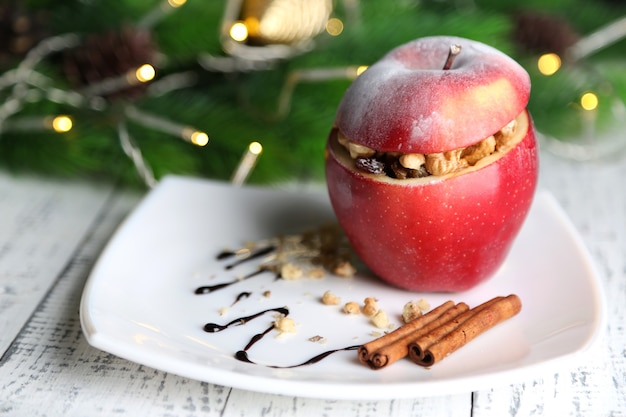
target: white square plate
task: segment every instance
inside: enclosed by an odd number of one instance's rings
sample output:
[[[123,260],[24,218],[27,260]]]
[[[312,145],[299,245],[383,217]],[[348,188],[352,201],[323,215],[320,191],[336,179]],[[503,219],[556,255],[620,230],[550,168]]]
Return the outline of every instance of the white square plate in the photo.
[[[195,295],[195,288],[231,281],[247,273],[253,264],[227,270],[216,255],[226,248],[240,248],[245,242],[308,230],[334,218],[326,193],[291,192],[251,187],[236,188],[224,183],[168,176],[153,190],[121,226],[100,257],[84,289],[80,312],[83,331],[92,346],[135,362],[194,379],[237,388],[278,394],[335,399],[384,399],[425,396],[474,391],[539,375],[552,366],[574,359],[597,339],[606,322],[603,296],[591,258],[565,214],[547,192],[538,192],[530,213],[504,265],[492,279],[468,291],[454,294],[420,294],[392,288],[364,272],[348,279],[329,275],[321,279],[275,280],[273,274],[261,274],[209,294]],[[373,339],[373,327],[365,317],[343,315],[340,306],[323,306],[319,297],[329,289],[345,302],[374,296],[397,324],[402,307],[407,301],[425,298],[433,307],[447,300],[466,301],[471,307],[498,295],[518,294],[524,304],[521,313],[481,336],[428,370],[404,359],[376,372],[360,364],[354,351],[340,351],[315,364],[292,368],[274,368],[267,365],[288,366],[298,364],[326,351],[361,344]],[[225,324],[236,318],[287,305],[297,325],[297,333],[279,337],[272,331],[248,351],[254,365],[233,358],[255,334],[263,332],[274,320],[271,313],[218,333],[205,333],[203,325],[210,322]],[[238,294],[247,291],[251,295],[233,304]],[[312,336],[323,336],[325,343],[309,341]]]

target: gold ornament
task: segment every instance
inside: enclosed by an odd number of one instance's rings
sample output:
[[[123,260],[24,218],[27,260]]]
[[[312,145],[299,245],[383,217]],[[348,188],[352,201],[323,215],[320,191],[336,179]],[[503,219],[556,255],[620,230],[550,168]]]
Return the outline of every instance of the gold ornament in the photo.
[[[277,61],[310,51],[314,47],[313,38],[323,32],[333,10],[332,0],[227,0],[221,24],[220,39],[224,51],[231,59],[225,59],[207,54],[202,54],[199,58],[201,65],[209,70],[228,71],[244,71],[266,69]]]
[[[290,44],[308,40],[323,32],[332,11],[332,0],[245,0],[242,7],[242,18],[244,23],[248,28],[251,39],[270,44]]]

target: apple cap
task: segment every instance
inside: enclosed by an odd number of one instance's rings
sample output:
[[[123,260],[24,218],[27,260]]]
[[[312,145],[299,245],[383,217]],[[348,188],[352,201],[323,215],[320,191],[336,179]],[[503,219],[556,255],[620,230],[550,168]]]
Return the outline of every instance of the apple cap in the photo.
[[[335,124],[349,140],[382,152],[425,153],[443,152],[468,146],[496,133],[525,109],[530,95],[530,79],[528,73],[514,60],[497,49],[473,40],[448,36],[432,36],[418,39],[395,48],[361,74],[346,91],[338,108]],[[450,69],[444,69],[451,45],[461,45],[461,51],[455,59]]]

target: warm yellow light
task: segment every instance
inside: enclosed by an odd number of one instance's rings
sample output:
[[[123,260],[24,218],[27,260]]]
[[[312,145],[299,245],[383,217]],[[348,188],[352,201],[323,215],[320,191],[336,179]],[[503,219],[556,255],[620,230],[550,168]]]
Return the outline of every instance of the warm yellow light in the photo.
[[[368,66],[364,65],[358,67],[356,73],[358,77],[360,75],[368,69]]]
[[[73,125],[71,118],[64,115],[60,115],[53,118],[51,124],[53,130],[59,133],[63,133],[67,132],[71,130]]]
[[[260,155],[262,152],[262,145],[258,142],[253,142],[249,144],[249,152],[253,154],[254,155]]]
[[[248,37],[248,29],[246,25],[242,22],[237,22],[232,25],[229,33],[232,39],[238,42],[242,42],[246,40]]]
[[[199,131],[194,131],[191,135],[190,139],[192,143],[198,146],[204,146],[209,142],[209,138],[207,134],[203,132]]]
[[[135,76],[138,81],[143,83],[151,81],[155,77],[156,73],[155,68],[151,65],[149,64],[145,64],[141,66],[135,71]]]
[[[332,36],[337,36],[339,35],[343,32],[344,26],[343,22],[340,19],[336,18],[330,18],[327,22],[325,28],[328,34]]]
[[[596,109],[599,103],[599,101],[597,95],[591,92],[587,92],[581,96],[580,102],[581,106],[584,110],[590,111]]]
[[[553,75],[560,69],[561,65],[561,60],[558,54],[552,53],[547,53],[541,56],[540,56],[537,63],[539,71],[543,74],[547,76]]]
[[[168,0],[168,4],[173,8],[177,8],[180,7],[186,3],[186,0]]]

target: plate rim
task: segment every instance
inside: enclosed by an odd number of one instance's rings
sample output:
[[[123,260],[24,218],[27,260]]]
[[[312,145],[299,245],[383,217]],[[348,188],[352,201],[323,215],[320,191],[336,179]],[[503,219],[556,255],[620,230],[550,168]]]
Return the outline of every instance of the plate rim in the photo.
[[[146,206],[168,187],[175,186],[179,182],[194,182],[228,188],[229,184],[218,181],[170,175],[163,178],[157,186],[149,192],[115,230],[93,266],[83,289],[79,309],[81,329],[88,343],[93,347],[130,361],[184,377],[233,388],[271,394],[338,400],[348,400],[410,398],[454,394],[493,388],[500,382],[510,384],[523,379],[529,375],[540,375],[559,369],[573,358],[581,355],[597,343],[607,326],[607,309],[605,295],[597,268],[589,250],[569,217],[551,192],[538,188],[532,205],[540,203],[547,204],[571,239],[581,257],[580,262],[588,267],[592,277],[591,282],[593,304],[595,313],[591,325],[591,330],[584,342],[576,349],[556,357],[542,360],[517,368],[492,371],[484,374],[445,378],[440,380],[408,382],[389,382],[381,389],[380,384],[359,384],[329,381],[314,381],[274,378],[271,384],[258,383],[267,381],[268,377],[249,374],[243,379],[239,373],[217,368],[212,369],[213,373],[201,374],[190,364],[178,358],[169,357],[169,361],[163,361],[162,354],[149,354],[146,358],[146,352],[139,353],[127,348],[128,342],[100,331],[91,314],[90,303],[102,264],[106,261],[109,253],[120,237]],[[247,185],[240,188],[283,193],[299,193],[291,191]]]

